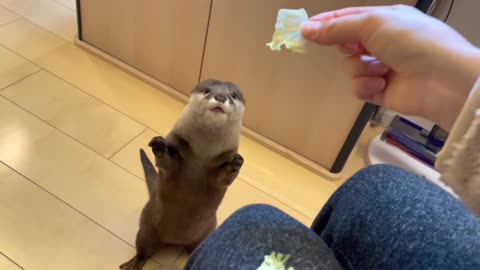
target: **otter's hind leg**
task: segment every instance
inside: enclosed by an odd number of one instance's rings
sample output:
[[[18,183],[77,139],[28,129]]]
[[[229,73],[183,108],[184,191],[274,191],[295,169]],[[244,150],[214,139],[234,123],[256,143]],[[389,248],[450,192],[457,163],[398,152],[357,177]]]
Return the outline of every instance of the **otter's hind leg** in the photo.
[[[120,269],[125,270],[141,270],[150,257],[154,255],[155,252],[166,246],[166,245],[157,239],[157,235],[155,231],[148,226],[141,226],[137,234],[136,243],[136,255],[131,259],[125,263],[120,266]]]

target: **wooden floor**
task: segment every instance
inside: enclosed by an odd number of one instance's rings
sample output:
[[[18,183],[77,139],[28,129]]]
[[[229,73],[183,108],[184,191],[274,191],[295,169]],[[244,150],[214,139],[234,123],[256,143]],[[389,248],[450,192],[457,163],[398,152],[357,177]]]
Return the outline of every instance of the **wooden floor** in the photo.
[[[183,104],[99,59],[76,47],[72,42],[76,33],[75,0],[0,0],[0,269],[115,269],[134,254],[134,243],[140,211],[148,198],[138,155],[139,148],[145,147],[152,136],[159,134],[165,135],[181,112]],[[327,181],[248,139],[242,136],[241,151],[246,161],[241,173],[229,190],[219,212],[220,222],[245,204],[266,203],[276,206],[309,226],[317,212],[342,181],[335,183]],[[158,264],[184,264],[187,256],[178,248],[172,248],[156,255],[144,269],[155,269]],[[363,150],[359,147],[350,160],[346,172],[346,176],[364,165],[360,155]]]

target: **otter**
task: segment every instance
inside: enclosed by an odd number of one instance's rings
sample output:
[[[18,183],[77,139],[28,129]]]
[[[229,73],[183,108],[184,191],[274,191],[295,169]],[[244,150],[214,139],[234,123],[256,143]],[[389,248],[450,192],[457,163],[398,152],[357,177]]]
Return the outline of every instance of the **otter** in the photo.
[[[143,150],[140,148],[140,157],[144,170],[149,199],[142,211],[140,219],[140,226],[136,240],[136,255],[130,260],[119,267],[124,270],[140,270],[146,262],[155,252],[168,245],[181,245],[190,253],[217,227],[216,213],[230,184],[235,180],[245,160],[238,152],[240,134],[245,106],[244,94],[234,83],[217,80],[204,80],[193,89],[187,105],[172,129],[165,138],[160,136],[152,138],[149,144],[155,157],[155,162],[158,172]]]

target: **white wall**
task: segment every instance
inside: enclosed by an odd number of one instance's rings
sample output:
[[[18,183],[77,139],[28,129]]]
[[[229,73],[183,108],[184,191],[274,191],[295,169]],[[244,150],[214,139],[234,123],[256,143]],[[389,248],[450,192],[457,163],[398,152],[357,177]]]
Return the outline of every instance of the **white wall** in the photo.
[[[476,0],[455,0],[452,10],[448,18],[447,23],[457,30],[469,40],[477,46],[480,46],[480,1]],[[448,9],[448,5],[444,4],[442,8],[443,12]],[[450,0],[444,0],[440,2],[450,2]]]

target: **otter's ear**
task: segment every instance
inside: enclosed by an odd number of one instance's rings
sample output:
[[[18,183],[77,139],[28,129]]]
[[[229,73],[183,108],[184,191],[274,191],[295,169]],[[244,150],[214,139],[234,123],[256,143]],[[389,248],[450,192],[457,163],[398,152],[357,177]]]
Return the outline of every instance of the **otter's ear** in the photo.
[[[194,89],[193,89],[191,93],[193,94],[196,93],[202,93],[204,90],[206,88],[214,85],[217,84],[218,80],[210,79],[206,79],[208,80],[204,80],[197,84]]]
[[[195,86],[191,92],[191,94],[201,93],[202,91],[202,86],[199,84]]]
[[[245,97],[242,92],[242,90],[241,92],[238,88],[237,91],[238,89],[237,94],[239,97],[238,99],[242,102],[244,106],[246,105],[246,101]]]
[[[191,93],[192,95],[196,93],[199,93],[198,86],[196,86],[196,87],[192,89]]]
[[[232,91],[236,94],[238,101],[242,102],[245,106],[246,105],[246,101],[242,91],[240,90],[239,86],[231,82],[226,82],[231,92]]]

